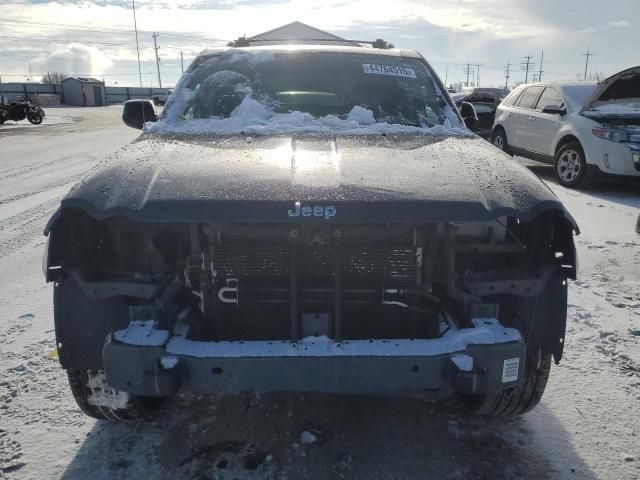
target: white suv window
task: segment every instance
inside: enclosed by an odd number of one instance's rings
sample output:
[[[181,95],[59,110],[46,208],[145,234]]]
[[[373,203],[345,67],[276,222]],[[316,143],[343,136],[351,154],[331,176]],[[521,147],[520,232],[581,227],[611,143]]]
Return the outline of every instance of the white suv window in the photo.
[[[516,106],[521,107],[519,108],[533,109],[537,102],[537,100],[544,87],[545,86],[532,86],[526,88],[526,90],[520,98]]]
[[[547,106],[552,105],[560,107],[564,106],[564,101],[562,96],[559,90],[553,87],[547,87],[542,94],[539,99],[535,110],[541,111]]]
[[[524,90],[523,88],[518,88],[513,91],[502,101],[502,105],[507,106],[513,106],[516,102]]]

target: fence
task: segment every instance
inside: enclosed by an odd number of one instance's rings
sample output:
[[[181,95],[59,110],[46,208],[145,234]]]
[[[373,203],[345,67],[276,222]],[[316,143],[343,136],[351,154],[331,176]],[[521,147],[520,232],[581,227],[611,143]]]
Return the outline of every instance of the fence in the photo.
[[[107,101],[108,104],[121,103],[131,99],[150,98],[154,95],[161,94],[168,94],[170,89],[162,88],[151,88],[129,87],[106,87],[105,89]]]
[[[0,102],[8,102],[17,100],[21,98],[32,98],[42,94],[51,94],[60,95],[63,103],[62,85],[52,85],[33,83],[0,83]],[[107,103],[112,104],[122,103],[130,99],[149,98],[154,95],[159,94],[168,94],[169,89],[163,88],[118,87],[105,87],[106,99]]]

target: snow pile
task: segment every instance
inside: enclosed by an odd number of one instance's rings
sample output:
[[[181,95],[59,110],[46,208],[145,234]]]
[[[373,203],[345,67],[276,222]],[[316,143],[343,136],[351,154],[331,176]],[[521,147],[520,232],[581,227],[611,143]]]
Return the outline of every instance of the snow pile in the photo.
[[[169,332],[165,330],[157,330],[155,327],[155,321],[150,320],[144,321],[132,321],[126,329],[115,331],[113,335],[115,340],[127,344],[139,346],[159,346],[165,344],[169,337]]]
[[[348,121],[353,121],[363,125],[370,125],[375,123],[373,112],[365,108],[358,106],[354,106],[348,115],[347,118]]]
[[[461,127],[450,127],[451,123],[448,119],[445,125],[438,125],[430,128],[386,123],[387,122],[375,123],[372,111],[355,105],[344,120],[332,114],[317,118],[307,112],[293,111],[285,113],[277,113],[248,95],[233,111],[229,118],[214,117],[205,119],[182,120],[177,117],[168,116],[155,123],[146,123],[144,133],[176,133],[199,134],[207,133],[226,134],[237,134],[242,133],[255,135],[299,132],[357,134],[381,134],[418,133],[436,135],[474,136],[471,132]],[[185,94],[175,101],[173,107],[178,109],[178,104],[185,107],[193,93]]]

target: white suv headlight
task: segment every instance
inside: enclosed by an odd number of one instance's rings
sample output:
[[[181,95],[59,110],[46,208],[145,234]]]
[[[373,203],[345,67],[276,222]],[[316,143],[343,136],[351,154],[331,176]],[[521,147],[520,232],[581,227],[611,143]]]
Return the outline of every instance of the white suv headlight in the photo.
[[[592,133],[597,137],[617,142],[629,142],[629,132],[625,129],[618,129],[602,127],[600,128],[593,128]]]

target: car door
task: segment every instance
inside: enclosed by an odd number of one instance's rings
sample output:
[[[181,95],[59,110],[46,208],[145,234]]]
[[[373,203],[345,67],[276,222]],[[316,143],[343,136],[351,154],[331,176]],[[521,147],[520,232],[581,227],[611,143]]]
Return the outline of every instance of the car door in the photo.
[[[524,87],[517,87],[503,99],[497,108],[493,128],[497,126],[502,127],[505,131],[508,142],[515,134],[512,125],[512,121],[514,109],[514,106],[517,102],[524,91]]]
[[[562,126],[566,118],[566,115],[547,113],[542,112],[546,106],[564,107],[564,101],[561,93],[559,89],[553,86],[547,86],[540,96],[536,105],[535,110],[531,111],[529,117],[529,126],[527,134],[528,142],[531,146],[530,150],[539,154],[547,156],[553,156],[553,141],[558,131]]]
[[[527,150],[532,151],[532,144],[533,142],[531,132],[532,125],[531,114],[534,110],[541,93],[544,89],[544,85],[534,85],[527,87],[514,106],[511,117],[513,135],[508,140],[510,145]]]

